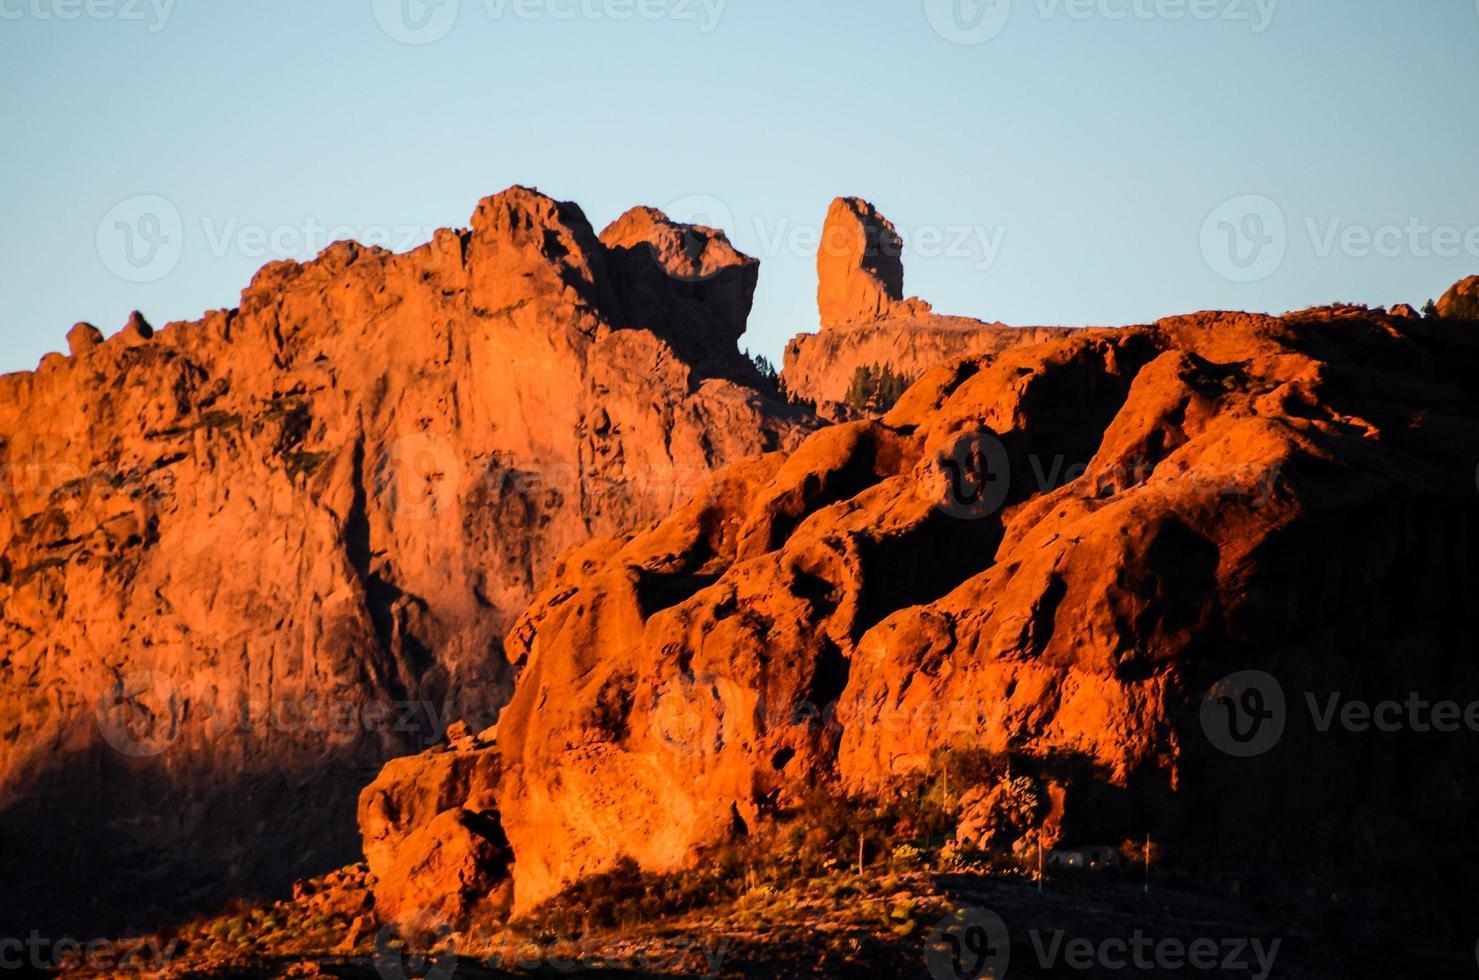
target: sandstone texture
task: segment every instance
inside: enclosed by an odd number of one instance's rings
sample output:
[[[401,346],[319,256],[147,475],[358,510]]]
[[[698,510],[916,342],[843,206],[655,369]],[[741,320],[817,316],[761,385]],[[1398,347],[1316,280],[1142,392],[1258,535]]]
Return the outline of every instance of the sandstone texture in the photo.
[[[1002,324],[934,314],[929,304],[916,298],[904,299],[903,245],[894,225],[869,203],[857,198],[839,198],[829,207],[818,251],[820,333],[795,336],[784,352],[782,378],[786,391],[793,397],[814,403],[822,416],[838,421],[850,415],[842,404],[857,368],[886,366],[905,377],[915,380],[930,368],[954,359],[994,354],[1021,343],[1034,343],[1062,334],[1061,328],[1009,328]]]
[[[680,227],[650,209],[627,214],[600,240],[578,208],[519,186],[480,202],[468,229],[439,231],[430,243],[403,255],[340,241],[309,263],[277,262],[260,270],[235,308],[155,331],[139,314],[111,339],[83,324],[67,335],[71,356],[50,355],[36,371],[0,377],[0,543],[0,704],[0,831],[10,860],[36,860],[38,889],[13,899],[27,915],[54,904],[81,915],[66,870],[82,861],[98,878],[92,900],[149,914],[156,894],[202,900],[333,866],[354,854],[353,795],[387,758],[436,743],[447,720],[492,721],[510,693],[515,672],[501,651],[505,632],[548,577],[556,556],[593,536],[625,532],[668,513],[722,464],[793,444],[807,421],[752,381],[753,368],[734,346],[748,315],[757,262],[735,251],[719,231]],[[423,857],[452,874],[485,851],[470,838],[456,854]],[[97,868],[135,854],[143,875],[109,876]]]
[[[1011,759],[1023,785],[957,786],[963,834],[982,841],[1029,842],[1026,812],[1056,841],[1155,840],[1179,867],[1204,875],[1299,882],[1427,906],[1465,894],[1479,790],[1472,767],[1473,732],[1432,740],[1320,732],[1305,710],[1306,693],[1381,701],[1417,691],[1479,697],[1479,667],[1467,653],[1479,560],[1474,463],[1479,458],[1478,339],[1470,325],[1334,307],[1281,317],[1208,313],[1112,331],[1093,330],[929,370],[887,416],[824,428],[792,451],[765,454],[728,467],[668,518],[633,534],[595,540],[567,554],[506,643],[520,680],[495,733],[498,775],[479,783],[475,801],[439,790],[433,805],[397,804],[396,811],[443,814],[469,808],[497,822],[498,873],[509,875],[515,915],[628,857],[652,872],[684,869],[714,843],[767,835],[806,815],[805,802],[820,786],[866,805],[959,752],[986,751]],[[1219,679],[1253,669],[1276,679],[1288,708],[1281,740],[1249,759],[1225,750],[1203,719]],[[435,753],[409,765],[440,774],[457,763]],[[376,902],[399,903],[404,886],[380,885]]]

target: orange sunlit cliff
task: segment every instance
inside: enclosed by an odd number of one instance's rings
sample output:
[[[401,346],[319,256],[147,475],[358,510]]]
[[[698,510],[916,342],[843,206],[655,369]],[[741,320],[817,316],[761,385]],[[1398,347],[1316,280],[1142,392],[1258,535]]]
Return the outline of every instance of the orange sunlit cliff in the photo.
[[[724,900],[744,901],[762,873],[808,882],[867,868],[978,854],[1020,869],[1075,844],[1141,842],[1137,855],[1228,896],[1336,896],[1400,930],[1438,901],[1465,902],[1479,791],[1468,742],[1330,737],[1292,720],[1277,749],[1249,759],[1206,736],[1208,687],[1246,670],[1280,677],[1293,720],[1310,695],[1479,690],[1469,599],[1479,585],[1475,463],[1479,458],[1479,278],[1457,284],[1430,314],[1337,306],[1278,316],[1208,312],[1115,329],[1020,329],[947,316],[904,294],[898,233],[856,197],[832,203],[818,260],[820,331],[793,339],[778,380],[739,352],[760,267],[715,230],[636,207],[598,235],[577,207],[518,186],[480,202],[469,224],[404,255],[340,242],[309,263],[277,262],[259,271],[236,308],[155,330],[138,314],[114,337],[80,323],[36,371],[0,377],[0,454],[9,492],[0,503],[0,844],[36,887],[0,900],[0,913],[115,930],[150,929],[331,871],[260,914],[355,954],[377,933],[432,918],[451,931],[559,919],[568,897],[632,888],[634,907],[678,894],[685,914],[701,903],[671,878],[735,872]],[[844,405],[858,371],[876,365],[914,382],[895,405]],[[916,942],[923,914],[910,906],[884,923],[892,942]],[[196,953],[239,933],[213,923],[192,934]]]

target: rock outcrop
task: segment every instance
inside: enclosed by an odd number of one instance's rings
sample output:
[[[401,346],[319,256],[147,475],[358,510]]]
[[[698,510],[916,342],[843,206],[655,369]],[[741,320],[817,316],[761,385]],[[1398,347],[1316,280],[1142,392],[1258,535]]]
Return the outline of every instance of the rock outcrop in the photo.
[[[154,329],[140,312],[134,311],[129,317],[125,325],[118,335],[122,344],[132,346],[142,344],[150,340],[154,335]]]
[[[624,213],[600,235],[611,263],[621,318],[629,325],[645,328],[660,336],[689,361],[717,371],[753,370],[748,360],[733,357],[738,340],[745,331],[758,278],[759,262],[735,250],[722,230],[677,224],[655,209],[640,206]]]
[[[568,553],[506,644],[523,673],[497,729],[497,790],[480,783],[476,802],[438,790],[434,805],[398,804],[397,812],[479,812],[507,845],[514,911],[527,911],[571,882],[632,859],[653,872],[685,868],[710,844],[771,834],[800,818],[815,787],[878,801],[956,752],[995,752],[1044,785],[1058,833],[1084,841],[1154,838],[1182,869],[1358,890],[1376,883],[1385,902],[1464,895],[1478,853],[1467,830],[1478,816],[1473,731],[1436,739],[1323,732],[1305,713],[1306,695],[1401,701],[1411,692],[1479,697],[1479,667],[1464,651],[1474,623],[1465,598],[1479,585],[1479,525],[1472,471],[1479,452],[1479,404],[1471,393],[1479,343],[1471,325],[1404,319],[1347,308],[1273,317],[1209,313],[1115,331],[1091,331],[930,370],[886,416],[816,432],[793,452],[762,455],[721,470],[703,492],[661,522],[632,535],[594,541]],[[1247,669],[1267,672],[1287,698],[1282,741],[1253,760],[1220,750],[1202,707],[1218,679]],[[1018,834],[1004,790],[960,785],[977,837]],[[462,757],[440,753],[406,765],[444,772]]]
[[[75,356],[83,354],[102,343],[104,338],[100,330],[91,324],[84,322],[78,322],[68,333],[66,337],[70,355]]]
[[[512,856],[497,817],[497,793],[501,778],[502,757],[491,742],[468,738],[418,755],[393,760],[359,796],[358,817],[365,859],[376,887],[376,913],[384,923],[411,923],[428,916],[449,924],[476,912],[497,916],[509,913],[512,897],[510,866]]]
[[[68,336],[72,356],[50,355],[37,371],[0,377],[0,460],[7,492],[0,504],[0,689],[0,834],[28,844],[6,854],[36,859],[38,887],[14,898],[29,917],[55,905],[86,915],[67,886],[69,863],[85,862],[99,888],[88,900],[148,919],[153,899],[185,896],[193,904],[333,866],[354,853],[353,796],[385,759],[435,743],[452,717],[491,722],[510,693],[514,672],[502,653],[503,634],[547,578],[556,556],[593,536],[624,532],[670,512],[721,464],[792,444],[808,421],[748,381],[753,369],[734,346],[748,313],[756,265],[713,230],[684,228],[644,209],[615,223],[602,243],[577,206],[519,187],[482,201],[467,230],[444,230],[406,255],[340,241],[309,263],[276,262],[259,271],[236,308],[156,331],[138,314],[110,340],[82,325]],[[440,859],[449,872],[484,852],[471,846]],[[141,874],[101,870],[135,854]]]
[[[1056,328],[1009,328],[1002,324],[934,314],[929,304],[917,298],[904,299],[903,243],[893,224],[869,203],[858,198],[838,198],[829,207],[818,251],[820,333],[797,335],[784,352],[782,376],[785,389],[793,397],[812,402],[826,418],[843,419],[852,415],[842,403],[858,368],[885,367],[904,377],[916,379],[930,368],[956,358],[994,354],[1021,343],[1034,343],[1062,333]]]
[[[1437,307],[1440,317],[1471,320],[1479,320],[1479,276],[1472,276],[1460,281],[1450,288],[1438,302]]]
[[[830,330],[795,336],[784,350],[782,377],[786,391],[794,397],[814,403],[821,415],[838,421],[854,416],[844,402],[859,368],[889,367],[897,374],[915,381],[932,368],[960,359],[992,356],[1022,344],[1039,343],[1065,333],[1062,328],[1011,327],[955,317],[930,316],[923,318],[889,320],[844,331]]]
[[[929,305],[918,299],[904,300],[903,242],[892,223],[866,201],[853,197],[834,199],[825,221],[817,254],[818,304],[822,329],[844,329],[897,316],[920,316],[929,314]]]
[[[428,917],[447,924],[476,912],[497,916],[506,914],[511,907],[510,852],[496,815],[496,794],[501,774],[501,758],[493,747],[471,739],[419,755],[393,760],[359,796],[358,817],[366,861],[376,886],[376,913],[382,921],[412,923]]]

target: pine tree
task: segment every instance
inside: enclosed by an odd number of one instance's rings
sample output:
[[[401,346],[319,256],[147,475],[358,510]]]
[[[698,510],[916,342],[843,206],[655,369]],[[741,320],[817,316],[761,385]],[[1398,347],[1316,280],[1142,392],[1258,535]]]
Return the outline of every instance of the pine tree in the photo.
[[[893,407],[912,384],[911,380],[888,365],[875,365],[860,366],[855,370],[843,402],[856,413],[863,414],[876,414],[886,412]]]
[[[844,399],[845,404],[854,411],[860,413],[867,411],[875,381],[872,366],[864,365],[858,367],[855,371]]]
[[[758,354],[751,354],[746,350],[746,356],[748,356],[757,371],[765,381],[773,383],[778,380],[778,372],[773,363],[766,356]]]

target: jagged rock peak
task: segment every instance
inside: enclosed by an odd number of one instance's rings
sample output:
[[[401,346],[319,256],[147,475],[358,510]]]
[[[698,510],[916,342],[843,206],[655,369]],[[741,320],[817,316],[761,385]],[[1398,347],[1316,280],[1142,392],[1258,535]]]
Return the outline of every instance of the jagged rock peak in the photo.
[[[130,315],[119,335],[128,344],[142,343],[151,339],[154,334],[154,329],[148,321],[139,311],[135,310]]]
[[[103,341],[103,336],[100,330],[92,324],[85,322],[79,322],[70,329],[66,336],[70,352],[74,357],[98,346]]]
[[[594,238],[594,231],[581,208],[576,203],[559,201],[535,189],[521,185],[514,185],[503,191],[486,197],[478,203],[471,220],[471,227],[475,233],[517,236],[536,230],[567,229]]]
[[[471,219],[472,244],[468,257],[471,266],[501,265],[507,268],[511,263],[527,270],[533,265],[555,266],[566,283],[573,286],[589,300],[599,302],[606,277],[603,250],[593,228],[581,208],[575,203],[558,201],[532,188],[516,185],[480,201]],[[510,252],[520,253],[510,261]]]
[[[918,299],[904,300],[903,242],[892,223],[870,203],[858,197],[837,198],[829,208],[818,249],[818,304],[822,329],[837,328],[873,323],[897,315],[921,315],[929,312],[929,306]]]
[[[648,246],[660,266],[672,277],[691,281],[711,278],[728,269],[758,267],[759,260],[744,254],[733,246],[724,230],[701,225],[677,223],[657,208],[638,206],[630,209],[610,224],[601,234],[600,239],[608,249],[630,248],[639,245]]]

